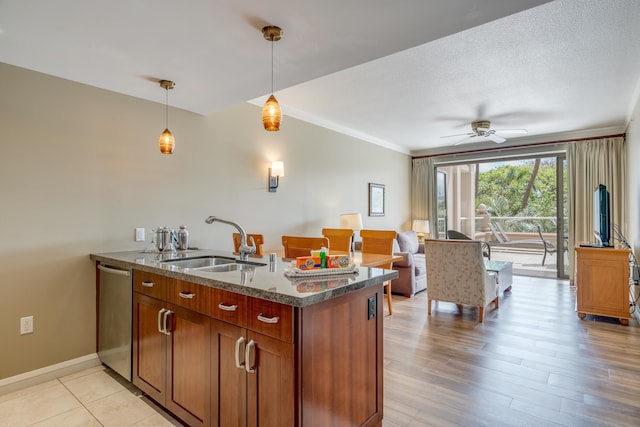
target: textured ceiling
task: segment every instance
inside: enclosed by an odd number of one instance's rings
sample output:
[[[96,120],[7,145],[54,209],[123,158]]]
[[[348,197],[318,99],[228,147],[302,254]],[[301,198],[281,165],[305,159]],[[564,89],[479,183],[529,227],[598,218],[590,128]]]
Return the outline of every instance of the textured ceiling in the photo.
[[[491,119],[493,128],[527,128],[527,137],[592,129],[623,130],[638,93],[640,70],[640,1],[634,0],[436,0],[408,0],[400,3],[381,0],[321,1],[196,0],[187,2],[163,0],[114,0],[107,2],[80,0],[0,0],[0,61],[105,89],[163,103],[165,92],[157,85],[157,79],[173,79],[177,84],[170,96],[170,105],[205,115],[241,102],[261,103],[270,90],[270,47],[259,31],[267,23],[284,27],[284,38],[274,45],[275,93],[284,109],[283,128],[290,115],[402,151],[415,153],[458,142],[460,138],[443,138],[439,136],[469,132],[472,119]]]

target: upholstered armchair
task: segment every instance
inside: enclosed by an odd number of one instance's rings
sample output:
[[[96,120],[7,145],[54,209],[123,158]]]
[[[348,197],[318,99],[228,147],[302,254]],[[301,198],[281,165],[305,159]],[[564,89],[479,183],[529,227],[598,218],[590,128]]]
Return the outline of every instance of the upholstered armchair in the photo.
[[[393,280],[392,292],[403,295],[406,297],[411,297],[416,293],[425,290],[427,285],[427,279],[424,249],[424,245],[419,243],[416,231],[411,230],[398,233],[394,245],[394,255],[402,256],[402,260],[394,261],[392,269],[398,271],[399,275],[397,279]]]
[[[428,303],[428,314],[431,315],[432,301],[445,301],[457,304],[460,311],[463,304],[479,307],[479,322],[483,322],[484,308],[492,302],[498,307],[498,297],[499,291],[495,273],[486,271],[480,241],[448,240],[425,240],[425,247],[428,287],[427,291]]]

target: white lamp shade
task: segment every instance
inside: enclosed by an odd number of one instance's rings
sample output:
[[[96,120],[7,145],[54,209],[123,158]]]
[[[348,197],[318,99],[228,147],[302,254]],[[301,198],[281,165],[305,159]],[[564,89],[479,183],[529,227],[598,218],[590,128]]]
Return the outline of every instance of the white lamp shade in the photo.
[[[430,233],[430,225],[428,220],[413,220],[412,229],[417,232],[420,233]]]
[[[271,176],[282,177],[284,176],[284,169],[283,162],[281,161],[273,161],[271,165]]]
[[[350,213],[348,214],[344,214],[340,215],[340,228],[346,229],[359,230],[363,229],[362,217],[360,213]]]

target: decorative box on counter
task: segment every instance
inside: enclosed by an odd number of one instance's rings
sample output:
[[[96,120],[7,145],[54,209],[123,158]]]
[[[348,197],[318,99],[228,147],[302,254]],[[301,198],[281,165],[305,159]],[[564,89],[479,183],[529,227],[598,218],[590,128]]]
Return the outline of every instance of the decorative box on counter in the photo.
[[[301,270],[313,270],[321,268],[321,257],[311,256],[305,257],[296,257],[296,267]],[[326,255],[326,268],[345,268],[349,267],[350,260],[348,255]]]

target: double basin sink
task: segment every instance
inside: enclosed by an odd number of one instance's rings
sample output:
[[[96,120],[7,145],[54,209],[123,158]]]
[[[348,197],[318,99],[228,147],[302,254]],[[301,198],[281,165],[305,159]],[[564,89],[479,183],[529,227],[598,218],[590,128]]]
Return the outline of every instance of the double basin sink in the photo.
[[[267,264],[247,261],[240,261],[233,258],[218,256],[203,256],[199,257],[195,257],[160,261],[164,264],[167,264],[186,269],[209,272],[223,272],[238,271],[254,269],[257,267],[265,266]]]

